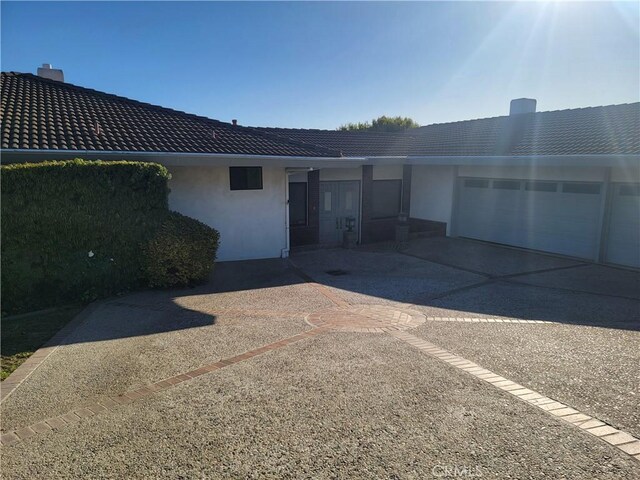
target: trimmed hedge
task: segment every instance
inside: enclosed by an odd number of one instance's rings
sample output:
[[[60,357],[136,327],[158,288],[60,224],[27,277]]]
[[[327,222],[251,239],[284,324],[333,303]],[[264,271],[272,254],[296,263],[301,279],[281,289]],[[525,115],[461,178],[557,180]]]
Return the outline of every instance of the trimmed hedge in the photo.
[[[145,248],[145,271],[150,287],[170,287],[192,285],[205,282],[213,269],[219,240],[218,232],[198,221],[175,212],[170,213]]]
[[[1,166],[2,262],[2,312],[13,313],[80,301],[85,302],[148,284],[147,273],[146,245],[154,238],[168,216],[169,173],[163,166],[151,163],[87,161],[77,160]],[[181,245],[188,250],[192,246],[186,241]],[[196,277],[203,277],[199,269]]]

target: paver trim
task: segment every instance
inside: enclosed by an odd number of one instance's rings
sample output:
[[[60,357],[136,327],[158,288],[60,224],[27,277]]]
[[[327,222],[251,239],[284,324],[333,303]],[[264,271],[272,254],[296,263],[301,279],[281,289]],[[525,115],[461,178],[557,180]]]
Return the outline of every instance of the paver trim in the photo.
[[[3,432],[0,436],[0,445],[4,446],[14,444],[35,435],[64,428],[83,419],[116,409],[121,405],[131,403],[168,389],[202,375],[213,372],[260,355],[315,336],[324,333],[329,329],[325,327],[318,327],[251,350],[235,356],[223,359],[211,364],[205,365],[193,370],[164,379],[143,387],[117,395],[99,398],[89,404],[78,407],[67,413],[43,420],[31,425],[17,428],[7,432]]]
[[[100,303],[92,303],[85,308],[43,345],[38,349],[3,381],[0,385],[0,404],[13,393],[49,356],[55,352],[66,338],[87,319],[98,307]]]
[[[474,376],[480,380],[508,393],[525,402],[538,408],[603,440],[636,459],[640,461],[640,439],[636,438],[628,433],[617,429],[593,417],[578,411],[561,402],[557,401],[509,380],[482,367],[470,361],[452,353],[405,331],[391,331],[390,335],[420,350],[429,355],[439,359],[458,369]]]

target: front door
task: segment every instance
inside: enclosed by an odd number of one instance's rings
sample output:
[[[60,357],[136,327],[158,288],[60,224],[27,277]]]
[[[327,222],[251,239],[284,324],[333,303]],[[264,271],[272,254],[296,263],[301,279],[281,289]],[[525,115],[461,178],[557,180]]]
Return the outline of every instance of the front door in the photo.
[[[341,244],[343,237],[343,232],[347,230],[347,218],[351,218],[355,219],[354,231],[358,231],[359,227],[359,181],[333,181],[329,182],[320,182],[320,244]]]

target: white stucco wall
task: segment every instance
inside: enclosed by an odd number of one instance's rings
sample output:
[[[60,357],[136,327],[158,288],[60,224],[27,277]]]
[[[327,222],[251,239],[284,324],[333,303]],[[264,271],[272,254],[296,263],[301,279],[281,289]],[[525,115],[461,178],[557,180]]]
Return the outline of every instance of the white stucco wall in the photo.
[[[403,179],[403,165],[375,165],[372,172],[373,180],[386,180]]]
[[[447,222],[447,233],[449,234],[452,213],[454,181],[455,172],[454,167],[446,166],[412,166],[411,190],[410,217],[443,222]]]
[[[320,181],[328,181],[351,180],[362,180],[362,170],[360,166],[355,168],[324,168],[320,169]]]
[[[263,190],[230,191],[228,167],[171,167],[170,193],[169,200],[170,208],[184,214],[197,219],[217,229],[220,233],[220,246],[218,252],[218,260],[223,261],[280,257],[282,249],[286,248],[285,223],[285,181],[286,177],[284,168],[275,168],[263,167]]]
[[[612,168],[611,177],[611,181],[614,182],[635,183],[640,182],[640,167],[631,167],[627,168]]]

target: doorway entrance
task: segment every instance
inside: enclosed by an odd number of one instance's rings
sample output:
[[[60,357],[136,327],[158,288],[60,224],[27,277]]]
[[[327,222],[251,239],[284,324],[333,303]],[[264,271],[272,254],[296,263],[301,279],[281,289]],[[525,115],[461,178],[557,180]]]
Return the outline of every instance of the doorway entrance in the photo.
[[[320,183],[320,198],[319,213],[320,226],[319,239],[321,244],[333,244],[337,245],[341,243],[343,238],[343,232],[347,231],[348,218],[355,218],[355,225],[353,229],[357,232],[359,231],[360,199],[360,181],[325,181]]]

